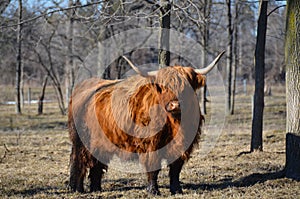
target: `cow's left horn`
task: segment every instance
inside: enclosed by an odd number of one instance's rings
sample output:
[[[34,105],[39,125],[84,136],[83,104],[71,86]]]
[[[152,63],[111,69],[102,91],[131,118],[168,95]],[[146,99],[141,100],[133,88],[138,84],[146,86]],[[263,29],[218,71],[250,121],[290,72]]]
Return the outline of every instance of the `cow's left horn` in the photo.
[[[157,71],[153,71],[147,72],[143,70],[140,69],[133,64],[127,57],[123,56],[122,56],[128,63],[132,68],[132,69],[142,76],[144,77],[155,76],[157,73]]]
[[[196,72],[200,74],[205,75],[213,69],[214,67],[218,62],[222,56],[225,52],[226,51],[221,52],[213,61],[214,62],[212,62],[206,67],[202,69],[195,69],[195,73]]]

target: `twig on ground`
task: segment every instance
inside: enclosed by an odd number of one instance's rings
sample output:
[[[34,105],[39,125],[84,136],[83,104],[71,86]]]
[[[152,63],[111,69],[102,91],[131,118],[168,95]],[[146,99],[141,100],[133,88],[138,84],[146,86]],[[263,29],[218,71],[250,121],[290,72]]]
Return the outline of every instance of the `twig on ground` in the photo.
[[[3,161],[6,157],[7,153],[11,152],[10,151],[7,147],[5,143],[4,145],[4,149],[5,148],[4,154],[0,159],[0,163],[4,162]]]

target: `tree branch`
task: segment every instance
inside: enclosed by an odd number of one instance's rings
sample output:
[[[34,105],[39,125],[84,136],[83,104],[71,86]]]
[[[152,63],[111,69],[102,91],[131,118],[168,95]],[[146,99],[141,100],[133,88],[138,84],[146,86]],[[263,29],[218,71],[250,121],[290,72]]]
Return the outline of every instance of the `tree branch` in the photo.
[[[3,26],[0,26],[0,28],[6,28],[13,27],[33,21],[45,16],[56,13],[57,12],[67,11],[72,9],[81,8],[82,8],[98,4],[105,2],[106,2],[106,0],[103,0],[99,1],[88,3],[84,5],[76,5],[69,7],[65,8],[61,8],[51,11],[47,12],[42,14],[26,20],[24,20],[19,23],[11,24]]]
[[[275,8],[267,14],[267,18],[268,17],[274,12],[278,9],[282,7],[285,7],[287,5],[282,5],[280,6],[279,6]]]

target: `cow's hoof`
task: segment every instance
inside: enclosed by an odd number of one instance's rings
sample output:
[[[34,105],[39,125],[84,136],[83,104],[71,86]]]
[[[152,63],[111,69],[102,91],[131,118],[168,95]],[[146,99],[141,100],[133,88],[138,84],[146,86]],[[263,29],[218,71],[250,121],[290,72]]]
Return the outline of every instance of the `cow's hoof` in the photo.
[[[147,192],[152,195],[160,195],[160,192],[157,187],[153,186],[154,185],[149,185],[147,188]]]
[[[96,192],[101,191],[101,187],[100,186],[98,187],[92,187],[90,188],[90,192]]]
[[[183,191],[181,189],[176,191],[171,191],[171,195],[179,194],[183,194]]]
[[[181,188],[182,187],[178,187],[176,188],[171,188],[170,191],[172,195],[179,194],[183,194],[183,192]]]

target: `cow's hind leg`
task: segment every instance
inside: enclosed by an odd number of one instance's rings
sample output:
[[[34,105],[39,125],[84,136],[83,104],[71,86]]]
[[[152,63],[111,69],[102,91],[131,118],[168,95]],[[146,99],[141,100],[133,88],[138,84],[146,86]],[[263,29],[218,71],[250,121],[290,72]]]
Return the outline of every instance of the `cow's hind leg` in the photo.
[[[101,191],[101,181],[103,174],[107,169],[107,166],[103,164],[97,160],[96,161],[95,159],[94,164],[90,169],[90,175],[89,173],[90,182],[90,191],[92,192],[97,191]]]
[[[75,191],[84,192],[83,183],[85,176],[86,172],[86,168],[83,163],[81,159],[81,156],[80,158],[78,153],[77,155],[74,148],[72,148],[72,151],[70,159],[70,177],[69,184],[71,191]]]
[[[181,170],[183,166],[184,162],[180,157],[179,159],[169,165],[170,169],[169,171],[170,183],[170,190],[171,194],[182,193],[182,187],[181,189],[179,178]]]
[[[156,195],[160,195],[160,193],[158,187],[157,181],[159,172],[161,170],[155,170],[157,171],[147,172],[148,181],[148,185],[147,190],[150,194]]]

